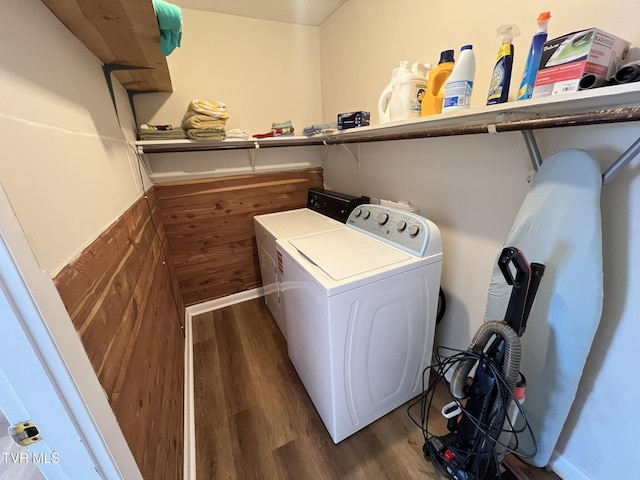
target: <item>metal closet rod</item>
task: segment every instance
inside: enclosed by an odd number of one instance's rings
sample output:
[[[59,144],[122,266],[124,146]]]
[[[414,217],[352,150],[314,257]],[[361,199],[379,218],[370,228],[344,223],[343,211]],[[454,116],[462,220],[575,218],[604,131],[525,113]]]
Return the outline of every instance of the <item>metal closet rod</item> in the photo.
[[[361,135],[350,139],[346,138],[332,137],[326,140],[326,144],[364,143],[378,141],[425,138],[447,136],[522,131],[533,166],[536,171],[540,167],[542,160],[533,131],[540,129],[628,122],[640,120],[640,107],[632,107],[552,117],[500,122],[493,124],[466,125],[427,130],[423,130],[401,133]],[[611,181],[614,175],[640,153],[640,137],[602,174],[603,185]]]
[[[595,125],[609,123],[618,123],[636,121],[640,120],[640,107],[617,109],[550,117],[492,123],[465,125],[386,134],[382,133],[360,134],[351,136],[347,133],[339,136],[329,136],[325,138],[326,144],[353,143],[361,143],[381,141],[411,139],[474,134],[507,132],[576,126]]]

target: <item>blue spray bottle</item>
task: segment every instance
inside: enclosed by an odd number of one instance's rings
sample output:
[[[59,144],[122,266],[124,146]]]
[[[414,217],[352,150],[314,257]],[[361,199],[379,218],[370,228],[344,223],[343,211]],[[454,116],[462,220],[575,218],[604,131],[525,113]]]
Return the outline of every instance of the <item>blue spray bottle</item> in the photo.
[[[550,11],[541,12],[537,20],[537,29],[536,33],[533,37],[529,53],[526,62],[520,86],[518,93],[517,100],[531,99],[533,91],[542,53],[543,46],[547,38],[547,26],[551,16]]]
[[[497,28],[498,35],[502,35],[502,41],[500,49],[498,51],[496,64],[493,71],[487,98],[487,105],[497,104],[507,102],[510,88],[512,68],[513,64],[514,48],[512,41],[514,37],[520,34],[518,27],[514,25],[502,25]]]

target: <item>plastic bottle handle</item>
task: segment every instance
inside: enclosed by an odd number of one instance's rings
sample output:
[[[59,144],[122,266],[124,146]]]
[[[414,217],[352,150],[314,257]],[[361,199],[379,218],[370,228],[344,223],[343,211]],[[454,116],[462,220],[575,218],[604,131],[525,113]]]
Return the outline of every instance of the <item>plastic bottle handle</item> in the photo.
[[[431,64],[425,64],[418,62],[414,62],[411,68],[412,72],[425,78],[427,78],[428,75],[432,68]]]
[[[381,94],[379,98],[378,107],[379,119],[380,123],[386,123],[390,122],[389,109],[390,102],[392,93],[392,85],[390,82],[385,88]]]

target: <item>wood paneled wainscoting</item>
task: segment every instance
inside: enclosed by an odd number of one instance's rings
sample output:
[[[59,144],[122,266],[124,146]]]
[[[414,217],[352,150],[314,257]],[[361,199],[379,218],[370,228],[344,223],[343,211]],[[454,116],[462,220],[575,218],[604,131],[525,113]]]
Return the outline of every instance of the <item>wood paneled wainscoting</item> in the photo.
[[[290,171],[189,180],[157,184],[155,188],[184,302],[189,305],[226,296],[262,286],[255,240],[253,215],[305,207],[308,189],[312,187],[323,188],[323,170],[319,168]]]
[[[54,281],[66,307],[138,465],[145,479],[181,479],[183,475],[184,438],[183,433],[184,415],[183,404],[184,382],[184,305],[180,296],[154,192],[152,188],[75,259],[58,274]]]

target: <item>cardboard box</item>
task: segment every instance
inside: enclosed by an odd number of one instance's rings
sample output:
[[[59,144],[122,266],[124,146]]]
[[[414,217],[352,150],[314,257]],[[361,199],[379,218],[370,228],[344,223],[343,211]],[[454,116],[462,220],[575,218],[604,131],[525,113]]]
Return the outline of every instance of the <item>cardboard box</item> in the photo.
[[[337,122],[338,130],[340,130],[364,126],[368,126],[370,123],[370,112],[362,111],[355,112],[351,112],[338,114],[337,118]]]
[[[561,37],[545,42],[533,92],[533,98],[578,91],[583,89],[606,85],[609,79],[614,76],[619,66],[623,64],[630,46],[629,42],[596,28],[592,28],[571,33]]]

